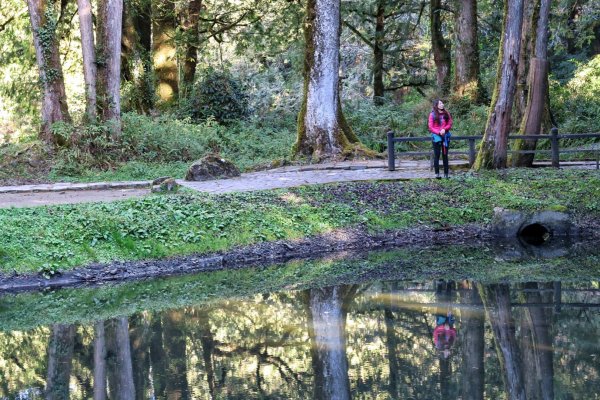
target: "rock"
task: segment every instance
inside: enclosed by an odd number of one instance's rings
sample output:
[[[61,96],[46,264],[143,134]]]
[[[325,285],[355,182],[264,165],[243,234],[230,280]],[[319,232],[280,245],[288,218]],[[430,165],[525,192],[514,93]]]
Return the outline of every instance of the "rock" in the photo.
[[[210,154],[199,160],[193,163],[186,175],[185,180],[190,181],[203,181],[235,177],[240,176],[240,171],[233,163],[218,156],[219,155]]]
[[[179,186],[177,182],[171,177],[162,177],[156,179],[153,181],[151,190],[153,193],[168,192],[176,192]]]

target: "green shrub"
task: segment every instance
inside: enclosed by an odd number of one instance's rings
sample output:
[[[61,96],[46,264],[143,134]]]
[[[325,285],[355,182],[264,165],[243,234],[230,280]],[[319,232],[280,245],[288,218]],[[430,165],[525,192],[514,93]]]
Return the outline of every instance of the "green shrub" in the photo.
[[[190,97],[181,101],[180,104],[179,117],[189,117],[195,122],[199,122],[213,119],[221,123],[227,123],[247,117],[249,113],[248,106],[248,97],[240,81],[235,78],[230,74],[226,72],[209,69],[193,88]]]

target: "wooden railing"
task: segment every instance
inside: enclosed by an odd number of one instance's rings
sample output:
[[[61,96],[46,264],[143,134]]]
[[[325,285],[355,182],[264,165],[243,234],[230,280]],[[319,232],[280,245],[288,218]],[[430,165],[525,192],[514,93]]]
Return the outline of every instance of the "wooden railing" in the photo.
[[[591,152],[595,152],[596,169],[600,169],[600,147],[595,149],[560,149],[559,140],[564,139],[600,138],[600,133],[580,134],[559,134],[558,129],[553,128],[550,134],[546,135],[510,135],[507,140],[514,140],[518,139],[529,140],[549,140],[551,145],[550,150],[508,150],[507,152],[513,154],[551,154],[551,165],[556,168],[560,168],[560,154]],[[388,139],[388,168],[391,172],[395,170],[396,156],[395,143],[408,142],[431,142],[431,137],[395,137],[395,132],[391,131],[387,133]],[[469,167],[474,164],[476,156],[476,141],[482,140],[482,136],[452,136],[451,142],[462,141],[468,141],[468,151],[451,151],[450,154],[467,155],[469,160]],[[431,149],[430,151],[412,152],[407,152],[397,153],[406,156],[429,156],[433,161],[433,153]]]

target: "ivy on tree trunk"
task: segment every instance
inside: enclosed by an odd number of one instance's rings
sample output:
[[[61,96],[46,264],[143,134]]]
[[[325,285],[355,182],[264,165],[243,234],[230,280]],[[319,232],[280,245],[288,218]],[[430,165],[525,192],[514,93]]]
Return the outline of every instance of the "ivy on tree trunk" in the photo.
[[[59,121],[70,122],[71,120],[69,112],[59,51],[59,40],[56,33],[59,18],[51,0],[27,0],[28,9],[33,33],[33,37],[37,63],[39,70],[40,81],[42,88],[42,105],[41,109],[42,119],[40,134],[41,139],[48,143],[57,143],[57,138],[52,134],[51,125]]]

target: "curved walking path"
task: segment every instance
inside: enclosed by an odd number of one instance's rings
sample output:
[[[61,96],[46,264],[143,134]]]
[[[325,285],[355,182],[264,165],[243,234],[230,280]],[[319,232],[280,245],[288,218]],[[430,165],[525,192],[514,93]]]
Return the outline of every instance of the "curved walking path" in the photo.
[[[216,194],[294,187],[306,185],[340,182],[379,180],[402,180],[434,177],[429,167],[429,161],[417,161],[407,160],[397,161],[396,171],[387,171],[387,160],[372,160],[368,161],[350,161],[299,166],[289,166],[257,172],[245,173],[236,178],[198,182],[176,181],[182,186],[200,192]],[[19,207],[29,207],[90,202],[105,202],[149,195],[151,181],[130,181],[125,182],[63,183],[0,187],[0,208]],[[450,160],[451,169],[468,168],[467,162],[462,160]]]

